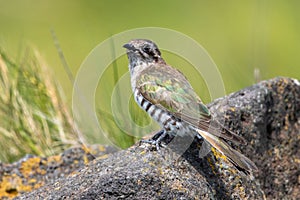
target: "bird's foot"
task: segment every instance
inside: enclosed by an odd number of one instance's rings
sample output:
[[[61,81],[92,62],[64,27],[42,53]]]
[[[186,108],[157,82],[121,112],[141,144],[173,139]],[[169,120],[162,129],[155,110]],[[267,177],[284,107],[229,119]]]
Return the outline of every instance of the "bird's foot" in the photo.
[[[165,146],[161,144],[161,142],[165,137],[167,134],[168,133],[164,130],[161,130],[155,134],[151,139],[147,140],[141,140],[140,143],[146,143],[151,144],[156,146],[156,150],[160,153],[160,146]]]

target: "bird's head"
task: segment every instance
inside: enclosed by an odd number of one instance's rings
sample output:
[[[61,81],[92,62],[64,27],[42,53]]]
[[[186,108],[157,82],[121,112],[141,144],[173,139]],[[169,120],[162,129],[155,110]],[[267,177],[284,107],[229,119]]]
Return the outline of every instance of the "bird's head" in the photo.
[[[130,41],[126,44],[122,46],[127,49],[127,54],[130,64],[132,67],[143,63],[151,63],[158,62],[161,58],[161,53],[155,43],[149,40],[143,39],[135,39]]]

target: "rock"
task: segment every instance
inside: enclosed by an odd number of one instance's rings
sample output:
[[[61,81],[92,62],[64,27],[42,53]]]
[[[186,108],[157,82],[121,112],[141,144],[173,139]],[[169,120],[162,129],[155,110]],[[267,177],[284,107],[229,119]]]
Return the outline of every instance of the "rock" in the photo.
[[[116,148],[100,145],[92,145],[88,146],[74,147],[64,151],[61,155],[57,155],[46,157],[40,157],[32,155],[28,155],[16,162],[9,164],[0,163],[0,199],[10,199],[16,196],[26,192],[31,191],[40,187],[46,184],[52,183],[59,178],[63,178],[77,170],[83,167],[89,162],[95,158],[94,156],[105,156],[105,154],[115,152]]]
[[[203,157],[199,157],[199,150],[205,150],[204,145],[196,139],[182,155],[181,144],[189,143],[190,139],[176,137],[177,143],[172,141],[168,148],[162,148],[160,154],[149,144],[136,145],[128,149],[112,154],[106,158],[101,157],[92,161],[85,167],[67,177],[57,179],[55,183],[48,184],[36,190],[17,198],[18,199],[61,199],[65,198],[80,199],[117,199],[121,198],[136,199],[265,199],[296,199],[300,197],[299,185],[300,167],[299,133],[300,127],[300,85],[297,80],[285,78],[276,78],[268,81],[264,81],[223,98],[216,100],[208,106],[219,121],[224,121],[225,126],[244,137],[249,143],[245,146],[233,146],[255,162],[259,170],[252,175],[245,175],[232,166],[222,155],[213,149],[208,154]]]
[[[227,98],[214,101],[211,105],[211,109],[218,113],[218,116],[224,116],[225,124],[233,130],[241,135],[249,141],[249,145],[240,147],[241,151],[245,153],[251,160],[255,162],[259,169],[259,172],[255,176],[260,183],[262,189],[268,199],[300,199],[300,184],[298,180],[300,176],[300,84],[298,80],[280,77],[270,80],[261,82],[257,84],[230,95]]]

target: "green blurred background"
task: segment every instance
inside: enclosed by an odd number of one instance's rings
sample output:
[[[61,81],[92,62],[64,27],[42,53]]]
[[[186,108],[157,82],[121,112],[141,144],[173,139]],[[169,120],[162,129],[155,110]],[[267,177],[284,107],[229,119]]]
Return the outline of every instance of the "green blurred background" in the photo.
[[[112,35],[133,28],[152,26],[168,28],[179,31],[191,37],[204,46],[218,66],[225,81],[225,85],[228,92],[235,91],[243,87],[250,85],[254,82],[253,75],[254,68],[260,69],[262,79],[267,79],[279,75],[300,78],[300,55],[300,24],[299,1],[239,1],[235,0],[229,1],[190,1],[186,2],[170,0],[160,1],[117,1],[107,0],[95,1],[87,0],[75,1],[71,0],[59,1],[17,0],[7,1],[1,0],[0,7],[0,44],[12,55],[17,55],[24,46],[29,43],[35,45],[52,68],[66,91],[70,91],[71,85],[62,67],[50,33],[50,28],[55,31],[61,44],[62,48],[74,75],[83,60],[95,46]]]
[[[0,46],[14,59],[18,60],[23,51],[29,46],[37,49],[48,64],[65,91],[68,103],[72,102],[72,84],[64,70],[52,37],[50,31],[51,29],[55,31],[67,61],[74,76],[85,58],[94,47],[112,35],[135,28],[152,26],[173,29],[189,36],[202,45],[208,52],[219,68],[225,84],[226,93],[233,92],[250,85],[260,80],[268,79],[277,76],[286,76],[300,79],[300,26],[300,1],[266,1],[262,0],[250,1],[239,1],[235,0],[219,1],[213,0],[209,1],[199,0],[188,1],[170,0],[161,1],[155,0],[149,1],[83,0],[48,1],[28,0],[16,0],[8,1],[0,0]],[[167,63],[182,65],[188,65],[184,60],[165,52]],[[120,76],[127,72],[127,60],[124,54],[117,65],[125,65],[120,68]],[[106,88],[99,88],[99,98],[105,98],[103,91],[108,93],[114,86],[108,84]],[[207,91],[200,94],[206,103],[210,101]],[[106,75],[108,80],[111,76],[112,70]],[[128,141],[122,145],[122,147],[130,146]],[[194,79],[192,85],[198,82]],[[259,73],[254,74],[255,68]],[[201,88],[195,88],[199,92]],[[205,87],[204,83],[199,86]]]

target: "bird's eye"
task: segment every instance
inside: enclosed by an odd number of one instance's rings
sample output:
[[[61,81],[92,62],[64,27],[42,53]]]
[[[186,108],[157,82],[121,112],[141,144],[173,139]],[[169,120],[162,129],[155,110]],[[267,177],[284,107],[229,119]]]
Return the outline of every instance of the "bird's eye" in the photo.
[[[143,47],[143,51],[148,54],[150,53],[150,49],[147,45],[146,47]]]

